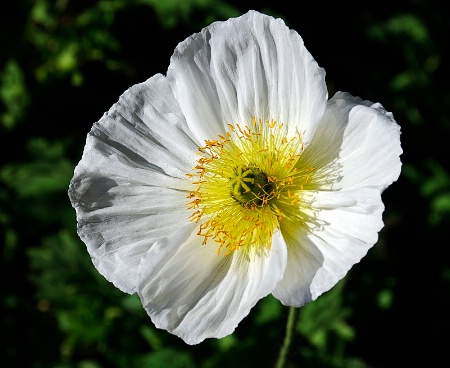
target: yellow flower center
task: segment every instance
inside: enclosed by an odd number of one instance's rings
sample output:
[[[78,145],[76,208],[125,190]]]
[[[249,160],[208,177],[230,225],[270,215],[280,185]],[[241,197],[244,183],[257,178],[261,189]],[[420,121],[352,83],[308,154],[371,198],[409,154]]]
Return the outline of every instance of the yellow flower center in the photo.
[[[190,217],[192,222],[200,222],[198,235],[204,238],[203,244],[207,244],[210,239],[218,243],[218,254],[225,248],[225,255],[239,249],[251,250],[270,249],[274,231],[279,230],[282,222],[286,222],[288,233],[292,233],[292,225],[305,223],[306,216],[301,209],[301,198],[304,187],[308,183],[315,168],[302,168],[298,161],[303,152],[304,147],[300,133],[288,139],[286,128],[274,120],[261,121],[253,117],[251,126],[229,125],[230,129],[224,136],[220,135],[217,140],[207,140],[204,147],[199,148],[199,158],[192,174],[187,174],[198,187],[189,194],[188,209],[194,210]]]

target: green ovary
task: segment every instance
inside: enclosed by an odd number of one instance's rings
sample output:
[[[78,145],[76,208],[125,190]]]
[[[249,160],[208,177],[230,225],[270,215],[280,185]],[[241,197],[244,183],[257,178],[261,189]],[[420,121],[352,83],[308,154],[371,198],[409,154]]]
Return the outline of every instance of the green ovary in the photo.
[[[234,172],[234,176],[230,178],[230,188],[231,196],[239,203],[246,208],[260,207],[266,205],[273,193],[273,185],[270,183],[267,175],[257,167],[250,165],[248,166],[243,166],[235,168]]]

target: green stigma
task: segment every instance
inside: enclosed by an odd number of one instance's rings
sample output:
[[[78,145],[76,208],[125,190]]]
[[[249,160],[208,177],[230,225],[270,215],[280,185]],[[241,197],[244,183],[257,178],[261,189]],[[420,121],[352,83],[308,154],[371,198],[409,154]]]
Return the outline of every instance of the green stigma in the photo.
[[[230,189],[232,197],[243,206],[247,208],[252,208],[256,206],[260,207],[266,205],[273,192],[272,184],[266,174],[257,167],[249,165],[251,166],[244,166],[236,167],[234,171],[234,176],[230,178]]]

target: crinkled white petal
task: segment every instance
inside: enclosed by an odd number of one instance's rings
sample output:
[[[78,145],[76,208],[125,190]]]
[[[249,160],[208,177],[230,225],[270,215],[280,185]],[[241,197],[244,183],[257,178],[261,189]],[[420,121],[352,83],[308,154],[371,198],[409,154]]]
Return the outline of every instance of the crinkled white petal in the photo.
[[[362,100],[347,93],[339,92],[328,101],[327,108],[322,121],[317,130],[312,143],[305,151],[301,159],[305,164],[315,168],[321,173],[329,173],[333,179],[329,182],[332,186],[323,189],[344,190],[368,186],[375,186],[384,189],[399,177],[401,169],[400,156],[402,152],[400,141],[400,127],[395,121],[391,113],[386,111],[380,104]]]
[[[342,162],[342,176],[341,187],[346,189],[370,186],[376,186],[382,190],[398,179],[401,171],[401,163],[399,157],[402,153],[400,142],[400,126],[395,123],[392,113],[386,111],[381,104],[368,101],[363,101],[346,93],[337,93],[330,101],[330,111],[341,109],[340,105],[350,105],[351,109],[348,117],[349,123],[345,131],[344,140],[340,154],[340,162]]]
[[[307,236],[305,232],[298,231],[295,240],[286,241],[287,249],[287,260],[286,269],[282,279],[272,293],[273,296],[281,301],[285,305],[299,307],[313,300],[312,294],[311,285],[318,271],[323,265],[324,258],[320,251]]]
[[[319,191],[306,194],[304,198],[310,208],[310,215],[314,220],[307,232],[300,226],[296,236],[285,239],[288,247],[288,261],[285,275],[272,294],[287,305],[300,306],[322,294],[342,279],[353,265],[358,262],[377,241],[379,232],[383,226],[382,215],[384,207],[381,197],[382,191],[399,177],[401,168],[400,155],[402,151],[400,145],[400,129],[390,113],[386,112],[380,105],[367,102],[343,93],[338,93],[329,103],[323,120],[317,130],[313,140],[302,156],[303,163],[309,167],[315,167],[323,183]]]
[[[133,86],[122,95],[118,103],[113,106],[92,129],[88,136],[82,159],[76,168],[69,190],[70,199],[77,213],[78,231],[100,273],[122,290],[131,293],[136,292],[138,265],[141,257],[157,239],[171,233],[188,220],[185,210],[186,193],[193,188],[184,175],[194,166],[196,148],[167,80],[160,74],[143,83]]]
[[[217,254],[218,244],[212,241],[202,246],[202,238],[197,235],[198,225],[191,223],[172,235],[156,242],[143,259],[139,268],[139,295],[144,306],[156,327],[165,329],[180,337],[188,344],[196,344],[209,337],[221,338],[232,333],[238,324],[249,312],[259,299],[269,294],[281,278],[286,264],[286,246],[279,232],[275,233],[271,251],[264,251],[259,254],[251,253],[248,257],[244,251],[235,251],[227,256]]]
[[[178,103],[174,97],[170,86],[166,78],[161,75],[156,75],[145,82],[133,86],[122,95],[119,100],[103,117],[98,123],[94,125],[88,136],[94,138],[94,150],[101,150],[106,155],[111,156],[117,153],[119,161],[132,168],[148,170],[162,172],[173,177],[185,179],[185,175],[193,166],[197,158],[195,153],[198,146],[193,139]]]
[[[287,125],[289,135],[300,131],[305,144],[309,142],[326,107],[327,91],[324,79],[325,73],[317,64],[304,46],[303,41],[297,33],[285,26],[284,21],[251,11],[240,17],[223,22],[216,22],[179,44],[175,51],[167,74],[190,128],[200,142],[209,139],[214,139],[228,128],[227,124],[250,124],[252,117],[264,119],[274,119]]]
[[[316,298],[329,289],[342,279],[353,265],[361,260],[378,239],[378,232],[383,227],[382,214],[384,207],[380,197],[379,188],[362,188],[354,190],[335,192],[320,192],[316,194],[312,212],[316,212],[318,224],[307,233],[300,228],[295,238],[287,240],[288,252],[288,262],[283,279],[272,294],[285,305],[300,306]]]

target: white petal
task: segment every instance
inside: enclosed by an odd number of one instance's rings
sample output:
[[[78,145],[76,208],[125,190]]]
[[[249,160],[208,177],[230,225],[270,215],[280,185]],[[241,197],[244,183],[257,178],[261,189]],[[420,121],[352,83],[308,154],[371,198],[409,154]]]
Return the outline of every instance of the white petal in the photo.
[[[241,17],[222,22],[217,22],[179,44],[171,60],[168,75],[175,94],[185,115],[189,126],[199,140],[212,139],[227,129],[226,124],[250,124],[252,115],[262,119],[275,119],[288,125],[292,133],[297,130],[302,132],[305,143],[309,141],[325,109],[327,97],[327,92],[324,80],[324,71],[319,67],[305,47],[301,38],[296,32],[287,28],[282,20],[273,18],[251,10]]]
[[[310,215],[314,217],[314,224],[307,232],[299,226],[295,235],[286,240],[288,248],[288,263],[284,277],[273,294],[285,304],[299,306],[313,300],[336,284],[367,252],[377,241],[379,232],[383,226],[382,215],[384,208],[381,198],[382,191],[399,177],[401,165],[400,129],[390,113],[386,112],[381,105],[362,100],[343,93],[338,93],[329,102],[324,118],[316,131],[314,138],[301,157],[302,164],[316,169],[312,182],[316,180],[315,186],[320,188],[318,192],[306,193],[304,197],[311,209]]]
[[[114,180],[104,177],[86,176],[80,182],[74,181],[71,188],[71,198],[77,210],[78,230],[79,235],[86,245],[93,262],[101,274],[123,291],[130,293],[136,292],[138,266],[142,256],[152,245],[156,240],[177,230],[181,224],[187,223],[189,214],[185,206],[186,196],[183,192],[159,187],[132,185],[125,179],[118,179]]]
[[[167,79],[161,75],[156,75],[145,82],[133,86],[122,95],[119,100],[98,123],[94,124],[88,137],[88,144],[93,144],[85,149],[85,154],[99,151],[98,154],[119,162],[134,169],[134,174],[140,173],[140,169],[162,172],[170,176],[185,179],[185,174],[191,170],[195,163],[197,147],[187,126],[179,106],[173,95]]]
[[[78,231],[100,273],[122,290],[130,293],[137,292],[137,267],[142,256],[156,240],[173,232],[183,223],[188,223],[189,214],[185,205],[187,192],[193,188],[185,176],[195,164],[195,146],[165,77],[156,76],[146,82],[130,88],[100,121],[94,125],[88,136],[82,159],[76,168],[69,190],[70,199],[77,213]]]
[[[402,152],[400,144],[400,126],[396,124],[391,113],[387,112],[378,102],[374,104],[368,101],[362,101],[347,94],[340,93],[333,97],[333,102],[337,100],[337,105],[344,102],[352,106],[348,118],[349,122],[345,132],[340,158],[343,179],[341,186],[346,189],[368,186],[376,186],[383,189],[398,179],[401,171],[401,162],[399,157]]]
[[[285,275],[272,294],[284,304],[298,307],[316,298],[336,284],[339,280],[343,278],[353,265],[358,262],[377,241],[379,230],[383,227],[382,214],[384,208],[380,195],[380,190],[376,188],[361,188],[355,190],[335,192],[320,192],[315,195],[312,212],[318,213],[317,218],[318,224],[308,232],[299,230],[294,238],[287,242],[288,250],[288,260]]]
[[[301,158],[306,166],[317,168],[319,173],[331,174],[333,178],[332,189],[349,189],[370,186],[376,186],[382,190],[399,178],[401,167],[400,157],[402,151],[400,144],[400,128],[393,118],[392,114],[384,110],[380,104],[375,104],[369,101],[363,101],[346,93],[338,92],[329,102],[324,116],[317,130],[311,143],[307,148]]]
[[[196,344],[210,337],[220,338],[232,333],[240,321],[246,316],[257,301],[271,292],[282,276],[286,261],[286,248],[279,232],[275,234],[271,251],[252,254],[248,258],[243,251],[235,251],[230,256],[217,255],[217,245],[213,242],[201,246],[202,238],[197,235],[198,226],[190,224],[171,236],[160,240],[152,247],[143,259],[139,269],[140,276],[139,295],[144,306],[156,327],[165,329],[180,337],[188,344]]]
[[[306,235],[306,233],[299,231],[294,242],[287,243],[287,260],[286,269],[282,279],[272,293],[274,297],[278,299],[285,305],[290,306],[299,307],[313,300],[311,286],[317,272],[323,266],[323,257],[319,250]]]

